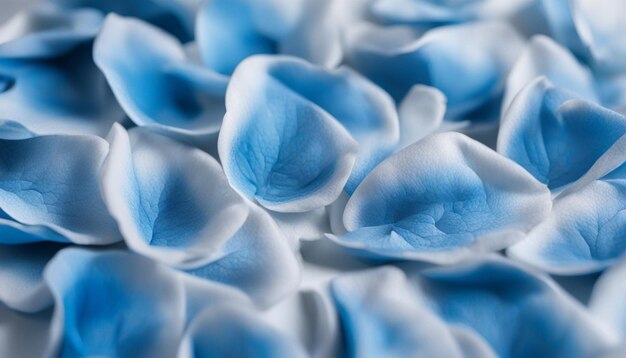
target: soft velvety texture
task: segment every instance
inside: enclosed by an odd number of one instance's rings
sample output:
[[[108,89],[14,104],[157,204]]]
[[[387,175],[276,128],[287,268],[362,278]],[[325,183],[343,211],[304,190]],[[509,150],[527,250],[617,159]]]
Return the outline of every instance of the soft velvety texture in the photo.
[[[430,136],[406,148],[384,161],[367,176],[348,201],[343,218],[348,234],[335,239],[341,244],[353,249],[371,253],[375,255],[423,260],[443,263],[456,261],[479,252],[500,250],[506,247],[545,218],[551,207],[550,194],[546,186],[536,180],[520,166],[483,145],[461,134],[455,133],[443,133]]]
[[[186,42],[193,38],[194,22],[194,13],[198,6],[200,1],[196,0],[50,0],[63,8],[69,9],[88,8],[96,9],[105,14],[114,13],[124,16],[135,17],[148,22],[163,29],[175,36],[181,41]]]
[[[88,42],[94,38],[98,31],[103,18],[99,12],[92,9],[67,10],[48,4],[43,4],[31,10],[18,13],[7,22],[0,26],[0,59],[19,58],[50,58],[65,54],[81,44]]]
[[[399,102],[415,84],[422,84],[438,88],[447,97],[448,117],[459,118],[498,98],[502,93],[507,74],[522,48],[523,41],[513,28],[504,23],[494,22],[477,22],[477,23],[449,26],[434,29],[423,34],[419,31],[404,27],[393,27],[383,28],[368,24],[356,27],[350,32],[347,42],[349,64],[389,92]]]
[[[0,230],[4,235],[0,236],[0,242],[12,244],[40,241],[72,242],[79,244],[106,244],[119,241],[121,237],[113,220],[109,215],[100,195],[98,178],[100,169],[108,150],[108,144],[102,138],[91,136],[51,135],[17,139],[0,139]]]
[[[589,309],[593,315],[610,326],[621,339],[622,343],[626,344],[626,303],[623,298],[626,297],[626,287],[623,282],[626,278],[626,261],[622,260],[610,270],[605,271],[596,283],[593,289],[589,304]]]
[[[400,139],[399,148],[401,149],[420,140],[430,134],[436,131],[441,127],[446,109],[447,98],[437,88],[420,85],[415,85],[410,90],[400,104],[398,110],[400,125]]]
[[[248,208],[241,198],[230,187],[217,161],[206,153],[140,127],[132,129],[127,133],[120,125],[115,125],[107,138],[111,148],[103,167],[101,183],[103,196],[110,212],[116,220],[128,246],[135,251],[169,264],[182,267],[197,266],[207,262],[220,255],[221,248],[227,240],[240,229],[248,215]]]
[[[367,173],[389,153],[398,140],[398,121],[392,101],[384,92],[355,73],[344,68],[330,72],[294,58],[284,57],[256,56],[245,60],[234,73],[228,88],[226,102],[227,111],[218,144],[219,154],[229,181],[237,191],[272,210],[284,212],[299,212],[312,210],[329,204],[337,198],[344,188],[350,193]]]
[[[146,126],[173,136],[201,140],[216,136],[220,126],[223,113],[224,92],[226,88],[227,78],[192,62],[188,58],[181,43],[170,34],[137,19],[121,17],[112,13],[106,19],[94,45],[94,60],[106,78],[120,104],[132,121],[139,126]]]
[[[546,184],[553,190],[566,186],[581,177],[610,146],[626,132],[626,117],[591,102],[578,99],[571,92],[553,85],[542,76],[531,82],[521,90],[503,117],[498,138],[498,152],[515,161],[524,167],[540,181]]]
[[[257,312],[247,307],[230,303],[216,305],[207,309],[199,314],[191,323],[186,332],[178,354],[178,358],[225,357],[249,357],[253,358],[276,357],[288,357],[292,358],[306,357],[304,350],[296,341],[291,339],[267,324],[261,320]]]
[[[105,78],[95,65],[92,58],[92,42],[84,42],[63,54],[53,58],[16,58],[12,59],[0,58],[0,118],[13,120],[19,122],[38,134],[86,134],[105,135],[113,122],[122,120],[124,115],[109,88]]]
[[[140,357],[147,356],[173,356],[183,335],[186,324],[204,307],[209,307],[224,302],[243,305],[250,304],[242,294],[225,286],[206,282],[200,284],[154,262],[131,253],[114,251],[101,253],[76,249],[66,249],[59,253],[46,268],[44,277],[54,296],[55,304],[48,354],[53,355],[57,352],[61,357],[92,356]]]

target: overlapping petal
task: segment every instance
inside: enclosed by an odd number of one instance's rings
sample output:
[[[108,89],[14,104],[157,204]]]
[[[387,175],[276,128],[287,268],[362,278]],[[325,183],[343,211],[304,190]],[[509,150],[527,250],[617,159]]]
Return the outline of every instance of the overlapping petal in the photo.
[[[187,58],[183,47],[179,41],[162,30],[136,19],[126,18],[111,14],[106,19],[94,46],[94,61],[104,74],[118,101],[127,114],[137,125],[150,127],[165,133],[186,139],[192,138],[202,141],[215,137],[220,127],[223,110],[224,93],[227,81],[225,77],[195,64]]]
[[[76,47],[93,39],[99,30],[102,19],[101,13],[92,9],[81,9],[68,11],[49,4],[44,4],[29,11],[20,12],[0,27],[0,59],[21,58],[50,58],[65,54]]]
[[[188,310],[201,310],[197,303],[202,302],[202,308],[225,302],[248,304],[246,297],[240,293],[225,286],[204,282],[199,287],[197,282],[188,283],[181,274],[142,257],[126,252],[97,252],[75,249],[66,249],[59,253],[46,268],[44,276],[55,298],[55,308],[52,322],[49,351],[50,356],[58,354],[62,357],[85,356],[111,356],[126,357],[149,356],[174,356],[187,324],[196,313]]]
[[[294,58],[257,56],[243,62],[234,74],[228,88],[226,103],[227,112],[219,139],[218,148],[225,172],[232,186],[242,194],[257,201],[270,210],[289,212],[309,211],[329,204],[337,198],[344,188],[350,193],[365,175],[394,148],[398,139],[398,121],[392,101],[384,92],[355,73],[345,68],[330,72]]]
[[[536,180],[521,167],[481,144],[463,135],[455,133],[443,133],[429,136],[388,158],[370,173],[349,199],[343,216],[344,224],[349,233],[335,240],[346,247],[373,255],[440,262],[456,261],[482,251],[495,251],[505,248],[545,218],[551,207],[550,195],[547,187]]]
[[[105,135],[113,122],[124,120],[124,116],[104,77],[93,62],[91,40],[78,45],[62,55],[52,58],[20,58],[10,59],[0,58],[0,118],[15,120],[38,134],[86,134]]]
[[[0,230],[3,234],[0,239],[4,243],[15,244],[38,241],[72,242],[79,244],[106,244],[119,241],[121,237],[113,220],[108,213],[100,195],[98,178],[101,166],[108,151],[108,145],[102,138],[91,136],[51,135],[17,139],[0,139]]]
[[[498,138],[498,152],[520,164],[540,181],[546,184],[552,189],[557,189],[572,183],[586,173],[601,155],[618,139],[626,132],[626,117],[591,102],[577,99],[573,93],[554,86],[542,76],[534,80],[521,90],[503,117]]]
[[[626,306],[624,300],[626,293],[626,288],[623,284],[626,273],[626,261],[622,261],[601,275],[593,289],[589,304],[589,308],[592,314],[610,326],[619,336],[624,344],[626,344]]]
[[[523,41],[513,28],[505,23],[493,22],[478,22],[474,23],[437,28],[424,33],[409,27],[394,27],[384,28],[367,24],[354,28],[349,34],[347,43],[348,49],[348,63],[386,90],[399,102],[414,84],[422,84],[435,87],[445,94],[448,100],[448,117],[455,118],[463,116],[498,98],[502,93],[506,76],[522,48]]]
[[[437,88],[420,85],[415,85],[410,90],[400,104],[398,110],[400,125],[400,136],[399,149],[403,148],[415,142],[438,130],[442,124],[446,110],[447,99]]]

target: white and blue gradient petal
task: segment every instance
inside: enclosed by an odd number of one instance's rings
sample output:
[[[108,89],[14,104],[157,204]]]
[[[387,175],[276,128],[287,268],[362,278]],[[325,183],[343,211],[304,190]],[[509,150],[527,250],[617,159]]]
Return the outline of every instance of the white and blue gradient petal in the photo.
[[[39,241],[53,241],[92,245],[99,245],[113,243],[121,239],[117,226],[107,211],[100,195],[98,178],[101,167],[109,148],[104,139],[93,136],[50,135],[19,139],[0,139],[0,230],[4,235],[0,239],[2,243],[15,244]]]
[[[187,57],[181,42],[166,32],[137,19],[121,17],[113,13],[105,19],[103,27],[96,40],[93,54],[95,63],[104,74],[118,101],[132,121],[139,126],[146,126],[178,138],[203,140],[217,136],[224,111],[223,104],[227,78],[193,63]]]
[[[195,12],[199,6],[200,0],[51,0],[51,2],[67,10],[88,8],[95,9],[104,14],[114,13],[124,16],[135,17],[159,27],[177,37],[180,41],[187,42],[193,38],[194,32]]]
[[[401,102],[398,107],[398,112],[400,127],[400,133],[399,150],[418,141],[440,129],[442,125],[446,111],[447,100],[444,94],[436,88],[422,85],[414,85]]]
[[[102,195],[110,213],[115,218],[128,246],[133,250],[162,262],[179,267],[196,266],[207,262],[217,255],[226,241],[237,232],[246,220],[249,210],[241,197],[231,189],[217,161],[206,153],[140,127],[133,128],[128,132],[116,123],[107,138],[110,144],[110,151],[103,165],[101,180]]]
[[[120,121],[125,117],[104,77],[93,62],[91,40],[78,45],[67,52],[54,58],[16,58],[10,59],[0,58],[0,118],[16,121],[38,134],[90,134],[104,136],[113,122]]]
[[[552,190],[561,188],[575,181],[587,172],[600,156],[602,156],[613,143],[626,133],[626,117],[593,103],[576,98],[574,94],[553,85],[543,77],[539,77],[523,88],[515,98],[503,117],[498,138],[498,152],[520,164],[541,182],[547,184]]]
[[[623,300],[626,295],[626,287],[623,283],[626,278],[626,261],[622,260],[610,269],[604,272],[596,282],[593,289],[588,306],[591,313],[603,322],[609,325],[621,339],[624,344],[626,344],[626,302]]]
[[[509,24],[497,22],[478,22],[437,28],[424,33],[408,27],[395,27],[383,28],[369,24],[363,24],[350,31],[347,42],[347,63],[385,89],[399,102],[416,83],[436,87],[448,98],[448,117],[453,118],[461,117],[495,100],[502,95],[507,74],[523,47],[523,40]],[[475,41],[465,41],[469,37]]]
[[[132,253],[115,251],[97,252],[79,249],[65,249],[58,254],[45,269],[44,277],[55,299],[55,307],[53,316],[48,354],[64,357],[85,356],[108,356],[127,357],[150,356],[174,356],[189,320],[205,307],[213,306],[223,302],[245,305],[250,304],[244,295],[225,286],[206,282],[201,285],[162,265]]]
[[[479,336],[464,333],[462,344],[458,341],[451,327],[447,325],[430,310],[425,299],[412,287],[401,270],[394,267],[384,267],[351,274],[346,274],[334,279],[331,286],[334,301],[340,313],[346,344],[347,356],[352,357],[474,357],[495,357],[495,355]]]
[[[98,32],[103,18],[100,12],[91,9],[65,10],[50,4],[43,4],[31,10],[20,12],[0,27],[0,58],[4,59],[17,58],[50,58],[60,56],[70,51],[79,45],[91,41]]]
[[[264,322],[257,311],[245,306],[229,303],[215,305],[201,312],[190,324],[185,334],[178,353],[178,358],[225,357],[284,357],[303,358],[307,356],[302,346],[297,342]]]
[[[545,271],[562,275],[577,275],[600,271],[616,263],[626,252],[623,236],[626,229],[626,218],[624,214],[626,195],[626,165],[626,137],[622,137],[598,160],[586,175],[566,189],[555,200],[553,210],[545,221],[532,230],[526,239],[507,249],[507,255],[540,268]]]
[[[250,296],[258,307],[268,307],[278,302],[296,289],[300,281],[301,273],[301,266],[288,240],[278,226],[264,210],[255,206],[251,206],[248,218],[239,231],[228,240],[221,249],[220,255],[207,265],[185,270],[190,274],[202,278],[236,287]]]
[[[569,50],[563,47],[550,38],[542,35],[538,35],[531,38],[526,48],[518,58],[508,77],[502,107],[502,113],[506,111],[513,100],[523,88],[538,77],[542,76],[549,80],[554,86],[565,89],[575,94],[580,98],[594,102],[598,102],[598,95],[596,91],[596,85],[591,71],[577,60]]]
[[[402,150],[383,162],[367,176],[348,201],[343,217],[348,234],[333,239],[342,245],[367,255],[446,263],[457,261],[481,252],[499,250],[509,246],[546,217],[551,207],[551,198],[547,187],[536,180],[520,166],[483,145],[461,134],[455,133],[443,133],[432,135]]]
[[[228,88],[226,102],[227,111],[218,143],[219,154],[229,181],[234,188],[248,198],[254,199],[268,209],[284,212],[300,212],[313,210],[332,203],[345,188],[350,193],[372,168],[392,151],[398,140],[398,119],[392,101],[382,90],[350,70],[343,68],[333,71],[327,71],[295,58],[286,57],[254,56],[244,61],[234,73]]]

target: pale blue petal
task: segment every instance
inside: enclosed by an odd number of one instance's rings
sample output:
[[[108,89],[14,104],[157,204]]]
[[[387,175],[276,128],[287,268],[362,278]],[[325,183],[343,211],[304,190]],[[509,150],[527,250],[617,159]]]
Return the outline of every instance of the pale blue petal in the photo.
[[[45,269],[44,277],[55,298],[55,308],[52,323],[52,334],[49,354],[54,356],[56,352],[62,357],[92,356],[141,357],[174,356],[185,329],[191,318],[187,315],[201,308],[196,306],[199,299],[195,295],[202,294],[205,308],[224,302],[236,304],[249,304],[241,294],[224,286],[206,282],[201,288],[194,282],[190,290],[186,278],[166,267],[131,253],[111,251],[102,253],[76,249],[67,249],[60,252]],[[195,310],[189,311],[190,304]]]
[[[505,248],[545,218],[551,207],[550,194],[546,186],[540,183],[518,165],[481,144],[463,135],[455,133],[443,133],[429,136],[397,153],[376,167],[360,185],[349,200],[343,216],[344,224],[349,234],[335,239],[341,244],[353,249],[383,256],[439,262],[456,261],[479,252],[499,250]]]
[[[221,256],[209,264],[187,271],[193,275],[239,288],[246,293],[261,307],[267,307],[279,301],[294,290],[300,281],[300,265],[288,240],[268,214],[258,207],[251,207],[251,211],[245,223],[237,233],[226,242],[221,252]]]
[[[303,347],[296,341],[262,321],[257,311],[240,305],[230,304],[223,304],[214,306],[200,313],[191,323],[187,330],[178,354],[178,358],[229,357],[287,357],[291,358],[306,357]]]
[[[270,210],[289,212],[309,211],[329,204],[337,198],[347,183],[346,191],[351,192],[365,175],[392,150],[398,139],[398,122],[393,103],[381,90],[352,71],[341,69],[331,72],[313,66],[301,60],[285,57],[255,56],[243,62],[233,76],[228,89],[226,102],[227,112],[219,139],[218,149],[226,174],[234,188],[247,197],[253,198]]]
[[[108,150],[107,142],[98,137],[53,135],[21,139],[0,139],[0,218],[2,231],[9,234],[0,238],[3,243],[16,243],[43,240],[70,242],[81,244],[106,244],[119,241],[121,237],[113,220],[108,214],[100,195],[98,177],[100,169]]]
[[[187,42],[193,38],[194,20],[194,14],[199,4],[199,0],[52,0],[52,2],[66,9],[89,8],[96,9],[105,14],[112,13],[116,13],[122,16],[127,16],[141,19],[161,28],[175,36],[183,42]]]
[[[223,112],[223,97],[227,82],[226,78],[191,62],[187,58],[183,47],[177,39],[157,28],[133,18],[126,18],[113,14],[107,17],[94,45],[94,61],[104,74],[118,101],[132,121],[137,125],[151,127],[168,134],[184,138],[195,138],[214,137],[219,129]]]
[[[623,284],[626,277],[626,261],[622,260],[619,264],[602,274],[596,283],[593,289],[589,304],[589,309],[593,315],[603,322],[608,325],[621,337],[622,341],[626,341],[626,303],[623,298],[626,297],[626,285]]]
[[[370,26],[363,26],[352,31],[348,41],[348,63],[390,93],[399,102],[415,84],[422,84],[438,88],[448,99],[448,117],[455,118],[467,114],[498,98],[502,93],[506,76],[522,48],[523,41],[513,28],[506,24],[495,22],[480,22],[474,23],[436,28],[423,35],[419,32],[406,28],[393,28],[386,30]],[[381,31],[388,31],[388,35],[382,36]],[[470,37],[475,41],[466,41]]]
[[[48,349],[47,340],[50,333],[50,326],[51,310],[47,310],[42,312],[29,314],[16,311],[6,306],[0,304],[0,356],[5,357],[36,358],[45,357]]]
[[[63,55],[80,45],[88,42],[93,39],[99,30],[102,19],[100,12],[90,9],[81,9],[68,11],[49,4],[44,4],[29,11],[21,12],[17,14],[7,22],[0,26],[0,58],[4,59],[13,58],[49,58]]]
[[[618,139],[626,132],[626,117],[590,102],[575,99],[574,94],[556,87],[544,78],[538,78],[521,90],[503,117],[498,138],[498,152],[520,164],[540,181],[546,184],[552,189],[557,189],[573,182],[585,174],[602,154]]]
[[[410,90],[400,104],[398,110],[400,125],[400,137],[399,150],[420,140],[430,134],[438,130],[442,125],[446,108],[447,99],[443,93],[435,88],[421,85],[415,85]]]
[[[14,120],[38,134],[91,134],[104,136],[113,122],[120,121],[125,117],[102,74],[93,62],[91,42],[87,42],[60,56],[53,58],[13,59],[0,59],[0,118]],[[3,86],[1,78],[6,78]]]
[[[578,1],[569,1],[539,0],[538,3],[541,13],[548,26],[549,34],[558,42],[569,49],[578,57],[584,58],[588,57],[588,51],[581,36],[575,17],[575,13],[579,11],[578,6]]]
[[[222,246],[246,221],[248,209],[242,198],[231,189],[217,161],[206,153],[140,127],[131,129],[128,134],[120,125],[115,125],[107,138],[111,148],[102,170],[102,193],[110,213],[116,220],[128,246],[133,250],[166,263],[179,266],[199,265],[209,261],[220,252]]]
[[[598,99],[595,89],[594,79],[589,69],[581,64],[567,49],[562,47],[547,36],[538,35],[532,38],[512,69],[507,81],[505,97],[503,101],[502,110],[506,110],[512,101],[526,85],[540,76],[544,76],[556,87],[565,89],[575,94],[579,97],[596,103]]]

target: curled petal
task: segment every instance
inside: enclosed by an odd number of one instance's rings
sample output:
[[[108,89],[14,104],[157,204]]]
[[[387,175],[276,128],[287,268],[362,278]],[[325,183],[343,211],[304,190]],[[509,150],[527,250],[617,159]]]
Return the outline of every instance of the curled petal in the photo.
[[[296,58],[256,56],[245,60],[234,73],[228,89],[226,104],[227,111],[218,144],[219,153],[227,176],[232,186],[241,193],[272,210],[284,212],[299,212],[312,210],[329,204],[337,198],[347,183],[346,191],[352,191],[369,170],[387,155],[398,139],[398,124],[393,102],[379,89],[350,70],[324,71]]]
[[[504,87],[504,82],[509,70],[522,48],[523,41],[513,28],[503,23],[493,22],[480,22],[476,23],[441,27],[429,31],[424,34],[411,28],[395,27],[383,29],[367,25],[357,27],[348,34],[348,63],[389,92],[399,102],[415,84],[422,84],[438,88],[448,98],[448,116],[456,118],[475,110],[500,96]],[[476,41],[467,42],[469,36]]]
[[[562,47],[546,36],[539,35],[532,38],[512,69],[507,81],[505,96],[502,107],[503,112],[507,109],[514,98],[526,85],[540,76],[544,76],[556,87],[562,88],[574,93],[581,98],[591,101],[598,102],[593,76],[588,68],[584,67],[567,49]]]
[[[133,122],[140,126],[146,126],[182,138],[197,138],[214,137],[219,129],[223,110],[223,96],[226,86],[226,78],[192,63],[187,59],[183,46],[175,38],[159,29],[139,20],[111,14],[107,17],[94,45],[94,61],[104,74],[118,101]]]
[[[463,135],[455,133],[443,133],[429,136],[397,153],[376,167],[356,190],[346,206],[343,219],[349,234],[336,239],[341,244],[353,249],[372,253],[376,255],[440,262],[449,262],[459,260],[478,251],[495,251],[506,247],[545,218],[551,207],[550,193],[545,186],[537,181],[521,167],[479,143]]]
[[[400,135],[400,149],[420,140],[440,128],[443,121],[446,108],[446,97],[436,88],[420,85],[414,85],[399,105]]]
[[[610,326],[621,337],[622,341],[626,340],[626,306],[624,300],[626,293],[626,287],[623,283],[626,275],[626,261],[622,260],[619,264],[602,274],[594,286],[589,303],[589,308],[591,313]]]
[[[187,282],[180,274],[154,262],[128,252],[97,252],[75,249],[67,249],[60,252],[45,269],[44,277],[54,296],[55,308],[52,321],[49,354],[54,355],[58,352],[61,357],[88,356],[116,356],[121,357],[174,356],[185,328],[189,321],[188,310],[199,298],[192,295],[201,293],[206,307],[229,301],[234,303],[247,304],[244,296],[226,287],[205,282],[202,290],[196,288],[188,291]]]
[[[0,59],[0,118],[14,120],[24,125],[34,132],[40,134],[90,134],[104,136],[113,122],[123,120],[124,115],[102,74],[92,60],[92,42],[87,42],[77,46],[62,55],[53,58],[11,59]]]
[[[199,2],[196,0],[50,0],[55,4],[66,9],[71,9],[90,8],[98,10],[104,14],[115,13],[124,16],[139,18],[161,28],[175,36],[181,41],[186,42],[193,38],[194,18],[194,14]]]
[[[81,44],[88,42],[94,38],[98,31],[103,17],[99,12],[92,9],[82,9],[67,11],[55,6],[45,4],[30,11],[20,12],[0,27],[0,58],[4,59],[15,58],[50,58],[65,54]]]
[[[253,357],[306,357],[303,348],[295,341],[263,322],[256,311],[247,307],[227,303],[208,308],[197,316],[191,323],[186,332],[178,354],[178,358],[207,357],[228,357],[232,356]]]
[[[618,139],[626,132],[626,117],[595,104],[574,98],[573,94],[555,87],[544,78],[538,78],[526,86],[517,96],[503,117],[498,138],[498,152],[520,164],[540,181],[546,184],[552,189],[563,187],[575,181],[588,171],[598,158]]]
[[[24,231],[22,236],[2,236],[0,240],[5,243],[16,243],[46,240],[84,244],[107,244],[121,240],[115,223],[108,213],[99,193],[98,175],[108,150],[107,142],[98,137],[53,135],[21,139],[0,139],[0,219],[2,231],[9,230],[15,234],[19,231]]]
[[[114,125],[108,138],[111,148],[102,170],[102,194],[110,212],[116,220],[128,246],[135,251],[171,265],[188,267],[205,263],[218,256],[222,246],[244,223],[248,214],[248,208],[241,198],[231,189],[217,161],[204,152],[141,128],[131,129],[128,134],[120,125]]]
[[[251,211],[246,221],[238,232],[224,244],[219,257],[207,265],[187,270],[192,275],[229,285],[236,287],[249,295],[258,306],[267,307],[279,301],[296,288],[300,280],[300,265],[288,240],[268,214],[259,207],[251,207]]]

